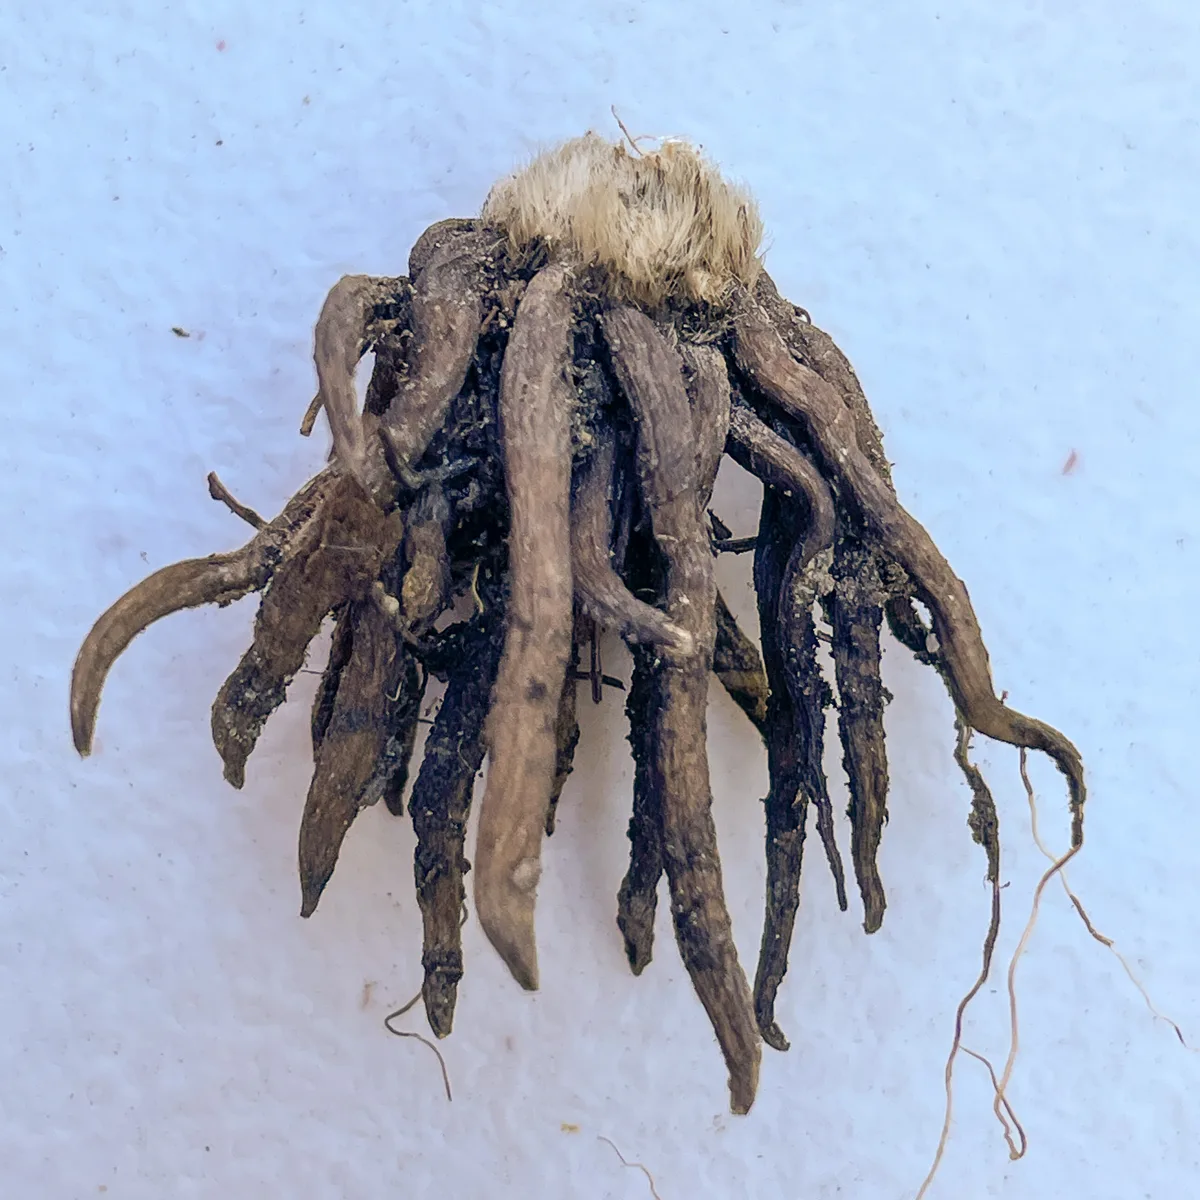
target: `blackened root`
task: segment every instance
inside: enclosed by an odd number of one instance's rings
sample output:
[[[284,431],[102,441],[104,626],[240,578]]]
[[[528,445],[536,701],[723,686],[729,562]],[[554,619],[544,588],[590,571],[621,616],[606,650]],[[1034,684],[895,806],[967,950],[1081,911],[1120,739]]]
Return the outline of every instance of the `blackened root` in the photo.
[[[666,566],[667,614],[692,634],[696,651],[683,659],[662,655],[653,666],[662,697],[649,722],[651,777],[661,805],[664,860],[672,897],[672,913],[679,950],[697,993],[712,1022],[728,1068],[731,1108],[740,1114],[749,1110],[756,1091],[761,1052],[750,992],[737,957],[718,859],[707,758],[705,713],[715,634],[715,586],[709,534],[695,499],[696,453],[689,405],[679,359],[647,316],[634,308],[616,308],[601,318],[617,379],[633,411],[638,435],[637,466],[643,503]]]
[[[269,715],[283,702],[288,684],[303,664],[308,647],[329,612],[344,601],[362,597],[397,549],[400,535],[400,518],[386,515],[368,499],[352,478],[337,479],[315,518],[288,548],[288,556],[276,569],[265,592],[256,620],[252,645],[218,693],[212,709],[212,737],[223,760],[225,779],[239,789],[244,783],[245,764]]]
[[[484,757],[484,728],[503,643],[503,619],[497,588],[482,616],[476,617],[455,639],[453,660],[442,702],[426,741],[422,762],[409,799],[409,807],[417,837],[414,871],[424,930],[422,962],[424,973],[422,995],[431,1030],[440,1038],[451,1033],[458,984],[463,974],[461,927],[465,896],[464,877],[469,867],[464,853],[465,835],[474,785]]]
[[[778,626],[779,603],[785,570],[800,513],[774,489],[767,487],[764,494],[754,566],[754,579],[759,611],[764,664],[769,687],[765,732],[768,754],[769,791],[764,803],[766,822],[766,905],[760,950],[754,985],[754,1004],[757,1023],[766,1043],[776,1050],[786,1050],[790,1044],[774,1018],[775,999],[787,969],[798,904],[808,799],[801,787],[800,743]]]
[[[898,502],[889,482],[859,446],[855,418],[835,387],[794,358],[763,308],[751,303],[740,313],[735,325],[734,351],[739,365],[762,395],[801,423],[848,507],[854,511],[868,531],[909,575],[918,596],[929,609],[952,700],[968,724],[979,733],[1019,747],[1047,752],[1067,781],[1072,819],[1072,846],[1081,846],[1086,789],[1081,758],[1076,747],[1056,728],[1011,709],[995,693],[988,657],[975,612],[962,582],[956,577],[926,531]]]
[[[604,425],[597,433],[598,444],[590,457],[575,473],[571,510],[571,555],[575,590],[584,612],[599,624],[614,629],[629,641],[669,647],[682,654],[690,653],[692,646],[692,636],[668,618],[667,614],[638,598],[627,588],[613,566],[610,551],[613,540],[612,503],[616,454],[615,435],[611,429]]]
[[[655,656],[653,650],[635,645],[632,649],[633,669],[626,707],[630,730],[629,737],[634,763],[633,808],[628,830],[630,845],[630,865],[618,892],[617,923],[623,937],[626,956],[634,975],[640,975],[652,959],[658,884],[664,868],[661,794],[661,785],[656,768],[656,745],[652,730],[652,715],[662,704],[659,681],[653,667]]]
[[[886,817],[888,774],[883,722],[886,694],[882,684],[880,634],[882,622],[881,589],[874,553],[850,533],[840,531],[834,552],[832,572],[836,586],[826,601],[832,628],[832,650],[838,694],[839,726],[850,796],[851,855],[864,909],[864,929],[868,934],[879,930],[887,902],[876,861]]]

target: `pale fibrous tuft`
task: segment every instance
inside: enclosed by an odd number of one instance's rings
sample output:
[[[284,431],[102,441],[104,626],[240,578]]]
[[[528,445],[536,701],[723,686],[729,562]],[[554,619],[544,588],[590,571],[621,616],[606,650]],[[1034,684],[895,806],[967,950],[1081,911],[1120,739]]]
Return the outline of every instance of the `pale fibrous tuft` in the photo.
[[[750,192],[728,182],[694,146],[679,140],[665,140],[656,151],[643,153],[590,133],[542,152],[523,168],[497,183],[484,203],[483,220],[506,232],[519,250],[541,241],[554,253],[604,269],[617,296],[653,307],[668,301],[721,303],[738,283],[751,288],[762,268],[758,255],[763,225]]]

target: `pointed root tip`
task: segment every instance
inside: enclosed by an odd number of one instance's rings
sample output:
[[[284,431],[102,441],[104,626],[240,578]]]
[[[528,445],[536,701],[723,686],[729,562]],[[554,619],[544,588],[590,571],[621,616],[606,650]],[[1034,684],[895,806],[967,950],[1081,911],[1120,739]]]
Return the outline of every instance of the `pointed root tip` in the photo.
[[[539,987],[539,976],[536,947],[531,926],[528,932],[521,930],[513,932],[502,938],[489,934],[489,938],[518,984],[527,991],[536,991]]]
[[[73,714],[72,725],[72,735],[74,747],[81,758],[86,758],[92,753],[93,726],[92,721],[86,721]]]
[[[302,897],[301,917],[309,917],[316,909],[320,899],[334,873],[340,848],[348,825],[341,829],[330,846],[330,833],[318,827],[312,828],[307,821],[302,824],[298,850],[298,871]]]
[[[509,868],[494,862],[493,856],[481,847],[477,853],[475,891],[475,909],[484,932],[516,980],[525,990],[536,991],[539,985],[535,928],[536,889],[542,871],[537,855],[528,855]]]
[[[321,879],[309,873],[302,873],[301,878],[302,902],[300,913],[302,918],[309,918],[315,912],[328,880],[328,875]]]
[[[71,728],[74,747],[81,757],[87,757],[91,750],[103,676],[97,681],[94,677],[94,670],[81,660],[85,658],[82,650],[72,673],[69,702]]]
[[[489,903],[490,898],[479,894],[477,888],[476,899],[476,910],[486,936],[520,986],[529,991],[538,991],[539,977],[532,902],[518,906],[503,906]],[[519,910],[528,907],[527,913]]]

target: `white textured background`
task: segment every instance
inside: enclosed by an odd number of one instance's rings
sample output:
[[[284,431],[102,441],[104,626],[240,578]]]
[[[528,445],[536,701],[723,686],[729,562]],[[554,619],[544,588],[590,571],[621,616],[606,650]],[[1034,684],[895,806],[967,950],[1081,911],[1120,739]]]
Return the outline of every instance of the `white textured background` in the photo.
[[[584,742],[540,889],[541,994],[521,994],[471,922],[455,1035],[443,1045],[456,1095],[446,1104],[432,1054],[383,1031],[382,1015],[418,988],[420,949],[408,820],[363,813],[315,919],[299,920],[294,841],[309,770],[307,675],[269,726],[240,794],[225,786],[207,734],[210,699],[248,641],[254,603],[173,617],[138,640],[111,674],[92,760],[74,758],[66,718],[67,671],[88,625],[123,589],[165,562],[239,544],[246,531],[204,493],[211,468],[245,501],[270,514],[323,462],[324,444],[295,435],[313,386],[310,329],[326,289],[344,271],[394,274],[429,221],[476,211],[491,181],[546,141],[612,125],[610,103],[637,132],[688,134],[758,192],[769,231],[768,262],[783,290],[836,336],[857,366],[887,438],[902,496],[971,587],[1001,689],[1078,740],[1091,774],[1087,849],[1073,867],[1074,884],[1166,1010],[1200,1042],[1195,763],[1200,323],[1200,8],[1190,2],[631,3],[117,2],[8,0],[0,17],[0,499],[5,668],[0,673],[0,1194],[6,1197],[646,1197],[650,1189],[598,1136],[651,1167],[661,1197],[911,1198],[927,1167],[942,1119],[941,1075],[955,1003],[975,975],[989,903],[952,755],[951,711],[937,680],[888,647],[893,808],[882,857],[890,904],[883,932],[865,939],[857,912],[838,914],[821,856],[810,851],[793,962],[779,1007],[793,1050],[766,1056],[758,1102],[747,1119],[728,1116],[724,1067],[662,921],[654,966],[631,979],[613,921],[631,779],[619,700],[585,710]],[[1009,1164],[979,1064],[961,1060],[956,1121],[935,1197],[1174,1199],[1199,1194],[1200,1063],[1147,1008],[1053,888],[1020,975],[1024,1047],[1010,1091],[1033,1141],[1026,1160]],[[738,943],[751,970],[761,922],[763,769],[753,733],[724,697],[715,694],[711,722],[717,813]],[[1013,750],[977,747],[1002,809],[1007,914],[996,976],[968,1022],[968,1043],[1002,1060],[1007,1026],[1001,977],[1043,862],[1033,847]],[[1047,834],[1065,846],[1064,791],[1053,769],[1035,762]],[[739,533],[751,530],[754,487],[727,477],[718,507]],[[746,563],[723,563],[726,587],[747,607]]]

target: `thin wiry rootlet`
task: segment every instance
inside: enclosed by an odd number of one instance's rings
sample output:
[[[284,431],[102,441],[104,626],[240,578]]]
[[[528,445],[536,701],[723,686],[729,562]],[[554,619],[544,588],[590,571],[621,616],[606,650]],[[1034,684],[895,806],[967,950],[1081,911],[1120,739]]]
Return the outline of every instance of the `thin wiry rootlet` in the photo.
[[[589,135],[548,152],[493,190],[480,219],[439,222],[413,246],[407,278],[345,277],[329,293],[314,334],[319,389],[303,429],[323,406],[334,438],[330,463],[269,524],[236,506],[257,531],[241,550],[168,566],[135,587],[102,616],[79,651],[70,698],[75,746],[88,753],[105,674],[134,636],[152,621],[182,608],[263,593],[251,646],[216,698],[211,727],[229,781],[240,788],[247,759],[326,617],[335,620],[332,646],[311,717],[315,767],[299,835],[302,914],[313,912],[356,812],[382,798],[394,814],[407,805],[416,829],[416,889],[424,920],[424,1006],[437,1036],[449,1034],[460,977],[465,835],[475,779],[488,755],[474,867],[475,915],[521,986],[538,987],[534,916],[542,849],[577,741],[575,681],[588,677],[599,695],[596,627],[616,628],[634,650],[627,704],[635,769],[629,871],[619,890],[617,920],[635,974],[651,960],[658,883],[665,872],[678,947],[727,1060],[732,1109],[745,1113],[755,1098],[762,1044],[788,1047],[774,1014],[795,920],[806,817],[810,805],[845,907],[845,892],[821,750],[834,691],[817,666],[817,603],[830,622],[839,730],[849,782],[853,864],[869,933],[880,927],[886,903],[877,865],[887,790],[879,636],[883,624],[945,679],[963,729],[1050,754],[1068,781],[1075,845],[1082,839],[1083,773],[1077,749],[1055,729],[1011,710],[995,695],[986,651],[967,593],[920,524],[898,504],[877,428],[851,367],[830,338],[780,296],[758,260],[760,223],[753,202],[683,142],[647,154]],[[711,813],[705,715],[709,671],[714,671],[763,736],[768,756],[766,911],[758,970],[751,989],[735,953]],[[763,639],[760,657],[714,586],[714,550],[738,545],[706,508],[725,453],[763,481],[762,517],[751,547]],[[421,697],[431,674],[447,684],[412,787],[407,787]],[[993,884],[999,863],[995,809],[981,779],[973,782],[972,835],[986,847]],[[352,374],[367,348],[377,357],[360,414]],[[468,594],[471,616],[443,628],[438,619]]]

